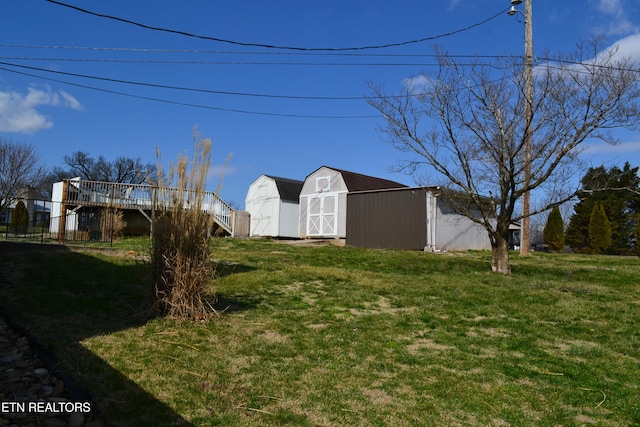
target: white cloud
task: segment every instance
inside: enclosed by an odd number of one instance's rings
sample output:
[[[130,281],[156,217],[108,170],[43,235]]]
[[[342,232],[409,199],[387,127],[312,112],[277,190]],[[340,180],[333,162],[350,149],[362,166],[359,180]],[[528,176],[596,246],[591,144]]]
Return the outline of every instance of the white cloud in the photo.
[[[0,131],[23,133],[29,134],[53,127],[53,121],[37,109],[40,107],[49,106],[70,108],[76,110],[81,110],[82,106],[78,100],[69,94],[63,91],[53,92],[48,88],[45,90],[29,87],[26,94],[13,91],[0,92]]]
[[[419,95],[426,92],[434,86],[435,82],[431,77],[424,74],[421,75],[404,79],[403,83],[408,92],[415,95]]]
[[[69,108],[76,110],[81,110],[84,108],[83,107],[77,99],[71,95],[64,91],[60,91],[60,95],[63,99],[63,105]]]
[[[610,61],[614,62],[629,60],[629,66],[640,66],[640,32],[623,38],[602,50],[596,58],[584,60],[583,63],[587,64],[598,63],[598,57],[599,57],[604,58],[600,63],[604,61]],[[534,68],[534,75],[537,75],[538,72],[544,69],[547,64],[542,64]],[[577,69],[581,69],[582,65],[575,64],[577,65],[570,65],[569,68]]]
[[[586,144],[582,147],[584,148],[583,154],[620,154],[633,152],[634,153],[640,152],[640,141],[634,141],[632,142],[623,142],[619,144],[610,144],[602,142]]]
[[[634,63],[640,63],[640,33],[638,33],[633,35],[622,38],[611,47],[609,49],[617,46],[616,56],[620,58],[628,58]]]
[[[629,19],[628,8],[625,7],[626,0],[598,0],[596,4],[596,10],[606,18],[606,23],[602,28],[598,28],[596,32],[603,32],[609,35],[622,35],[640,32],[640,27],[632,23]]]
[[[449,3],[448,11],[452,11],[460,2],[460,0],[450,0]]]
[[[597,7],[599,11],[607,14],[612,15],[618,14],[621,9],[622,11],[622,5],[620,0],[599,0]]]
[[[235,167],[227,165],[212,165],[208,171],[208,175],[213,179],[217,179],[221,177],[235,173],[239,170]]]

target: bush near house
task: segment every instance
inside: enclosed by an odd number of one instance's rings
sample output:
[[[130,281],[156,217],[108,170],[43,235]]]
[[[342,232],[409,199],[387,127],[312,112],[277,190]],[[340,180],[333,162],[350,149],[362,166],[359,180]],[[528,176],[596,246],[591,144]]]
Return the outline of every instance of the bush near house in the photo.
[[[15,233],[26,233],[28,228],[29,220],[29,216],[27,208],[22,200],[18,201],[11,217],[10,224],[10,231],[13,231]]]

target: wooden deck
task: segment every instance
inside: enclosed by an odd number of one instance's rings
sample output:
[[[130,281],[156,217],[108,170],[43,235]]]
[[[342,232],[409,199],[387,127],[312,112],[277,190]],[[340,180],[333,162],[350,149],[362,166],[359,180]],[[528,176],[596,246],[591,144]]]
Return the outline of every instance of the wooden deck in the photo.
[[[62,203],[70,208],[77,208],[81,206],[88,206],[107,207],[125,210],[130,209],[139,210],[147,215],[158,209],[171,206],[172,201],[180,196],[180,190],[173,188],[157,187],[141,184],[131,184],[91,181],[69,179],[64,181],[63,199]],[[203,198],[202,209],[214,216],[215,222],[227,232],[233,236],[233,220],[234,210],[214,193],[206,191]],[[183,192],[183,198],[186,207],[192,198]]]

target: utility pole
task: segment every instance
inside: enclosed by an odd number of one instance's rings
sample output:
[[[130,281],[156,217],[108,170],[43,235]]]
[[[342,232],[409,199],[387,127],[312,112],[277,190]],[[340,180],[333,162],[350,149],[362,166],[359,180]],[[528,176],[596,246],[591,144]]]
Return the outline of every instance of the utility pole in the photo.
[[[525,100],[524,123],[524,142],[523,165],[524,180],[523,185],[525,189],[522,202],[522,214],[520,251],[521,255],[526,256],[530,254],[530,192],[528,188],[530,184],[531,176],[531,164],[532,158],[531,154],[533,134],[532,121],[533,123],[533,96],[534,92],[533,73],[533,42],[532,9],[532,0],[525,0],[525,9],[524,13],[525,25],[525,46],[524,69]],[[507,13],[511,16],[520,11],[514,6],[521,4],[523,0],[511,0],[511,10]]]

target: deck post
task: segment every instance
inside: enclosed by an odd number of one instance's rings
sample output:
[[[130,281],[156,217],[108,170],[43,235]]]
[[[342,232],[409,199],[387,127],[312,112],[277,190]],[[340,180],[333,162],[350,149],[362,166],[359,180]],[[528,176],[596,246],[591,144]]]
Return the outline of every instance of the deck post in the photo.
[[[150,229],[150,237],[153,243],[154,224],[155,220],[155,215],[157,200],[157,187],[155,186],[153,187],[152,188],[153,194],[152,199]]]
[[[66,231],[66,202],[68,190],[68,180],[63,180],[63,185],[61,207],[60,212],[61,214],[59,219],[58,242],[63,243],[65,239]]]

